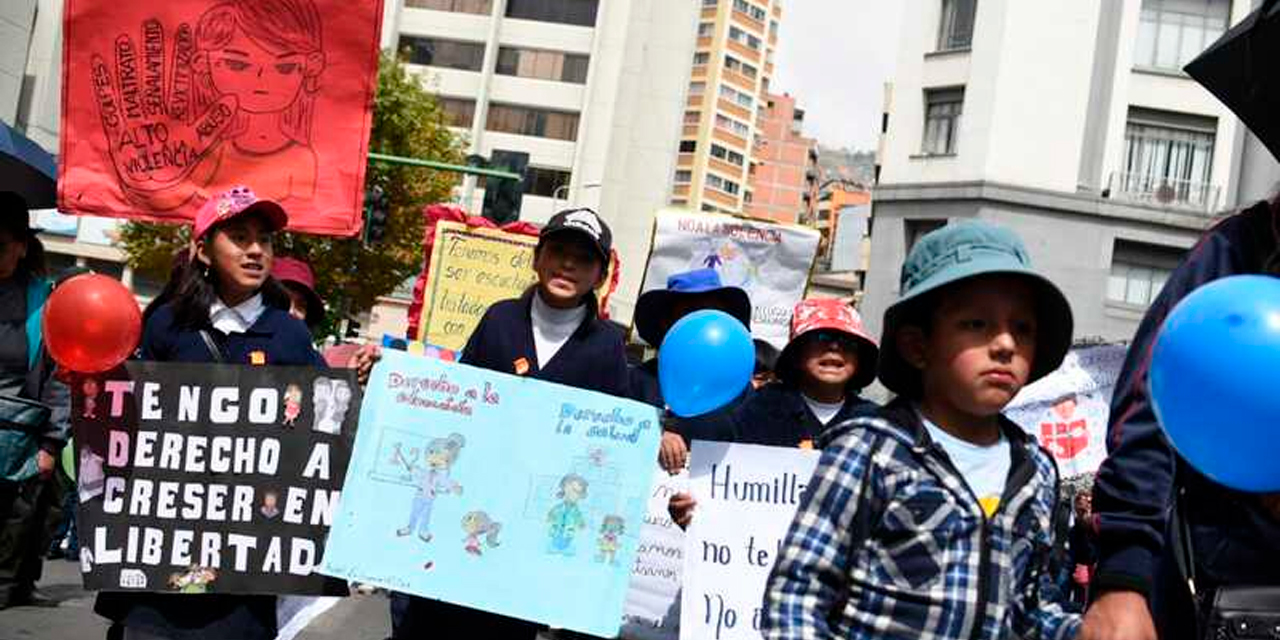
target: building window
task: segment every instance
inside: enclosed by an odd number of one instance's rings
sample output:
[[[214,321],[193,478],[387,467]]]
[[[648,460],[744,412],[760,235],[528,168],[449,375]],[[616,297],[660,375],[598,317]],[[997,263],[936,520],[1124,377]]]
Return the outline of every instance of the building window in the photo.
[[[480,71],[483,65],[485,43],[458,41],[402,35],[400,39],[400,49],[408,52],[408,62],[415,64],[471,71]]]
[[[963,89],[925,90],[926,109],[925,130],[922,153],[929,155],[949,155],[957,153],[957,141],[963,102]]]
[[[1169,276],[1179,263],[1185,252],[1175,248],[1117,239],[1114,246],[1112,262],[1107,288],[1107,299],[1112,302],[1146,307],[1156,300]]]
[[[716,114],[716,126],[729,131],[742,138],[748,138],[750,133],[749,126],[720,114]]]
[[[679,184],[686,184],[692,181],[692,172],[689,170],[677,170],[675,173],[675,182]]]
[[[570,184],[571,172],[555,169],[540,168],[531,166],[526,168],[526,177],[524,183],[524,194],[548,197],[554,197],[556,189]]]
[[[734,0],[734,10],[748,15],[753,19],[760,22],[764,22],[766,15],[765,10],[749,3],[744,0]]]
[[[692,82],[689,87],[689,91],[690,95],[703,95],[705,91],[705,86],[706,86],[704,82]]]
[[[753,66],[730,56],[726,56],[725,61],[725,69],[739,73],[753,80],[757,77],[757,69]]]
[[[412,8],[429,9],[433,10],[487,15],[491,13],[491,0],[406,0],[405,7]]]
[[[904,224],[906,247],[906,251],[909,252],[920,238],[932,231],[939,229],[946,225],[947,220],[931,219],[905,219]]]
[[[746,109],[752,109],[754,106],[754,99],[748,94],[738,91],[727,85],[721,84],[719,93],[721,97],[729,100]]]
[[[590,27],[594,27],[596,20],[598,0],[508,0],[505,17]]]
[[[1228,26],[1231,6],[1230,0],[1143,0],[1135,56],[1136,66],[1170,70],[1179,70],[1221,36]]]
[[[551,51],[504,46],[500,48],[496,68],[497,74],[521,77],[584,84],[586,81],[589,56]]]
[[[710,55],[708,52],[696,52],[693,57],[693,65],[704,65],[708,64]]]
[[[722,146],[712,143],[710,150],[711,156],[738,166],[742,166],[745,160],[743,154],[728,149]]]
[[[700,119],[700,113],[697,111],[686,111],[684,114],[684,124],[691,124],[695,125],[699,123]]]
[[[735,26],[730,26],[729,33],[729,39],[745,46],[750,49],[758,51],[762,44],[759,38],[746,32]]]
[[[696,146],[697,144],[695,140],[682,140],[679,145],[679,153],[694,153],[696,150]]]
[[[698,30],[698,37],[711,37],[714,33],[715,27],[714,23],[708,22],[699,23]]]
[[[718,0],[702,0],[702,7],[716,7],[718,3]]]
[[[1124,171],[1113,185],[1113,191],[1129,199],[1150,200],[1162,205],[1181,204],[1211,209],[1216,206],[1217,190],[1211,185],[1216,126],[1216,119],[1137,108],[1131,108],[1126,129]]]
[[[706,177],[706,182],[708,186],[731,195],[737,195],[740,190],[740,185],[730,180],[721,177],[717,175],[708,173]]]
[[[490,103],[486,128],[491,131],[572,141],[576,140],[579,118],[579,114],[522,106]]]
[[[770,22],[769,29],[769,36],[771,40],[776,40],[778,36],[779,26],[779,22],[775,20]]]
[[[939,24],[938,50],[943,51],[971,48],[976,10],[976,0],[942,0],[940,26]]]
[[[470,128],[473,124],[475,104],[475,100],[458,98],[438,97],[438,102],[445,115],[445,121],[448,126],[466,128]]]

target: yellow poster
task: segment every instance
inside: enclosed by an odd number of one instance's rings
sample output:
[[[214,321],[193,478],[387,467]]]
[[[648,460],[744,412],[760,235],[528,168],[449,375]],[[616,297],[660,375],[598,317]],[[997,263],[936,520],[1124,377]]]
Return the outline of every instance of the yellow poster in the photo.
[[[458,222],[440,221],[436,226],[436,235],[430,259],[418,339],[425,343],[460,351],[489,306],[494,302],[519,296],[537,280],[531,264],[538,237],[470,226]]]

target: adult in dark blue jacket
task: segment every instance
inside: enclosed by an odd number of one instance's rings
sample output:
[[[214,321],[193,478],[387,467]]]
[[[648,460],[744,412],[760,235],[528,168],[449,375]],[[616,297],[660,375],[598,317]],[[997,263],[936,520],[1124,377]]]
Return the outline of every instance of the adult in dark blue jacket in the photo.
[[[612,242],[610,228],[590,208],[557,212],[541,231],[533,263],[539,282],[521,297],[492,304],[464,347],[460,362],[512,375],[529,377],[626,398],[629,391],[623,332],[618,326],[599,318],[595,292],[605,281]],[[532,640],[539,630],[538,624],[438,601],[393,592],[391,602],[393,637],[408,639],[454,636]]]
[[[649,345],[659,348],[671,327],[688,314],[703,310],[716,310],[725,312],[737,319],[746,327],[750,327],[752,308],[748,294],[741,288],[723,285],[719,275],[714,269],[706,268],[670,275],[665,289],[654,289],[644,292],[637,301],[634,317],[637,333]],[[695,440],[733,441],[734,436],[732,414],[751,397],[752,387],[746,386],[740,395],[725,406],[703,415],[682,419],[668,413],[664,421],[664,433],[660,451],[660,462],[665,469],[673,473],[684,467],[687,458],[689,442]],[[659,357],[656,356],[630,369],[632,398],[664,410],[666,406],[659,379]]]
[[[1195,246],[1169,278],[1140,325],[1116,385],[1107,439],[1109,455],[1099,470],[1094,487],[1093,506],[1098,529],[1098,565],[1090,585],[1095,597],[1085,624],[1114,634],[1093,637],[1151,638],[1153,618],[1162,638],[1191,638],[1195,636],[1194,606],[1170,548],[1175,534],[1171,522],[1176,493],[1183,492],[1181,512],[1189,524],[1199,593],[1207,594],[1216,586],[1229,584],[1280,585],[1280,509],[1267,508],[1275,499],[1226,489],[1198,473],[1176,454],[1162,433],[1153,412],[1147,381],[1152,347],[1165,317],[1184,297],[1203,284],[1235,274],[1280,274],[1280,217],[1274,204],[1260,203],[1215,225]]]
[[[236,187],[210,200],[197,215],[192,237],[197,238],[195,258],[186,265],[172,300],[156,309],[146,321],[139,353],[143,360],[264,365],[324,366],[322,358],[311,346],[311,336],[303,322],[289,315],[290,299],[279,283],[269,277],[273,260],[272,234],[286,225],[286,214],[277,203],[258,200],[247,187]],[[94,610],[113,621],[113,632],[124,626],[124,638],[137,632],[149,638],[269,640],[277,635],[275,596],[259,596],[100,592]]]

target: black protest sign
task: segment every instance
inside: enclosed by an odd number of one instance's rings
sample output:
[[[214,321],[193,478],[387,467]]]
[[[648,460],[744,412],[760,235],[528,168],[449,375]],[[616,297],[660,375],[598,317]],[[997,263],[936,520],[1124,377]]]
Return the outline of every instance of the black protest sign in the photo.
[[[163,592],[321,594],[334,582],[312,571],[319,564],[350,456],[360,405],[360,390],[353,370],[132,362],[110,373],[74,380],[72,409],[81,504],[77,521],[86,589]]]

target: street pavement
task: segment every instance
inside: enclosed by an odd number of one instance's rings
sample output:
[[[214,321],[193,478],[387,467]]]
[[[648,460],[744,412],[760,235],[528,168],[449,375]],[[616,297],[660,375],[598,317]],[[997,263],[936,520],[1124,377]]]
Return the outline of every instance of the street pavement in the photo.
[[[78,564],[61,560],[45,561],[43,579],[38,586],[43,593],[58,600],[60,605],[55,608],[17,607],[0,611],[0,640],[99,640],[105,637],[107,625],[104,620],[93,613],[94,592],[87,592],[82,587]],[[382,640],[390,635],[387,597],[382,593],[370,595],[356,595],[346,598],[314,621],[298,636],[296,640]]]

